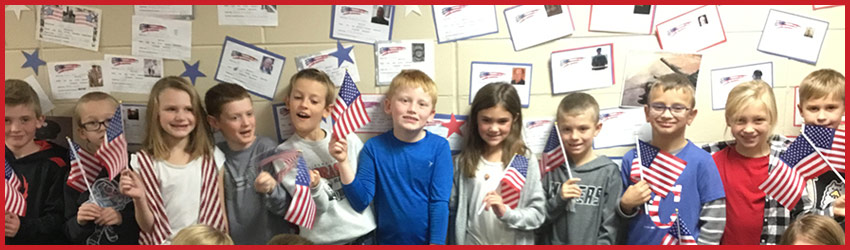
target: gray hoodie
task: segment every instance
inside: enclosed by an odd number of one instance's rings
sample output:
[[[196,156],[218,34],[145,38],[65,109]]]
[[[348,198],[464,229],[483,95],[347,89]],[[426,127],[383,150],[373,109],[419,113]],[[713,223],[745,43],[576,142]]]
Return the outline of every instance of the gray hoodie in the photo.
[[[577,185],[581,188],[582,194],[580,198],[565,200],[560,198],[561,185],[569,179],[564,165],[552,170],[544,175],[542,182],[546,195],[546,222],[538,232],[538,244],[569,245],[609,245],[616,244],[618,232],[622,227],[622,220],[615,212],[618,205],[622,190],[622,181],[620,177],[619,168],[614,162],[604,156],[600,156],[585,164],[571,169],[573,177],[582,179]]]

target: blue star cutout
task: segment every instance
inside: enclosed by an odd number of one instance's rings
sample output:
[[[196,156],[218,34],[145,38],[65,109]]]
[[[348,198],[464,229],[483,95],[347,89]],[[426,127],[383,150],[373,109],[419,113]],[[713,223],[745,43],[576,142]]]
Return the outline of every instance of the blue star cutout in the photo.
[[[183,61],[184,66],[185,70],[180,76],[183,77],[189,77],[193,85],[195,85],[196,78],[199,77],[206,77],[206,75],[199,71],[199,61],[195,62],[194,64],[190,65],[185,61]]]
[[[39,49],[37,49],[31,54],[27,53],[23,51],[22,52],[26,59],[26,62],[21,66],[22,68],[31,67],[37,76],[38,74],[38,67],[46,64],[46,62],[40,59],[39,56]]]
[[[333,52],[328,55],[333,56],[338,59],[338,66],[339,68],[344,61],[348,61],[352,63],[353,64],[354,63],[350,56],[349,57],[350,53],[354,46],[348,47],[349,48],[344,48],[338,40],[337,43],[337,51]]]

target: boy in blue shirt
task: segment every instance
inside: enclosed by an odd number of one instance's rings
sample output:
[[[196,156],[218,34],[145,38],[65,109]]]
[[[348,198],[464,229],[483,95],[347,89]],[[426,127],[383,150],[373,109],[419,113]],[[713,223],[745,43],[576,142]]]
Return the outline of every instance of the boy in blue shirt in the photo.
[[[652,146],[676,156],[687,163],[681,174],[676,180],[671,191],[663,198],[652,193],[648,183],[642,179],[643,175],[631,176],[632,161],[637,157],[635,149],[629,151],[623,158],[621,170],[625,191],[621,199],[618,213],[629,220],[627,236],[627,245],[654,245],[661,244],[664,237],[670,229],[671,221],[678,217],[697,240],[698,244],[713,245],[719,244],[725,225],[725,194],[718,170],[711,156],[685,138],[685,128],[693,122],[697,114],[694,96],[695,88],[687,77],[677,74],[669,74],[657,78],[647,93],[647,104],[644,108],[647,121],[652,125]],[[646,207],[649,211],[640,211]],[[678,215],[673,214],[678,210]]]
[[[451,193],[453,177],[453,165],[448,141],[444,138],[424,130],[425,124],[434,117],[437,91],[435,83],[423,72],[416,70],[404,70],[393,79],[384,101],[384,112],[392,116],[393,124],[392,130],[368,140],[360,153],[356,175],[346,164],[340,164],[340,174],[344,190],[352,207],[358,211],[363,211],[374,200],[375,217],[377,221],[376,235],[378,244],[402,245],[407,244],[445,244],[448,222],[448,202]],[[346,154],[346,142],[333,140],[330,146],[331,154],[336,155]]]

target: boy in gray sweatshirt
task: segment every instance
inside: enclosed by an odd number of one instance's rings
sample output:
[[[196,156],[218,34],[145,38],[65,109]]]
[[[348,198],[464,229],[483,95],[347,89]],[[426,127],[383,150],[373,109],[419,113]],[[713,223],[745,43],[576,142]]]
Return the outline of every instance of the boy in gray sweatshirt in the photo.
[[[621,229],[622,219],[615,213],[623,189],[618,166],[607,157],[595,155],[592,148],[593,139],[600,131],[602,124],[599,119],[599,106],[593,97],[584,93],[572,93],[562,99],[557,111],[556,123],[563,149],[567,156],[567,163],[546,170],[542,181],[547,200],[546,205],[547,210],[545,224],[537,231],[537,244],[570,245],[611,245],[617,242],[617,232]]]

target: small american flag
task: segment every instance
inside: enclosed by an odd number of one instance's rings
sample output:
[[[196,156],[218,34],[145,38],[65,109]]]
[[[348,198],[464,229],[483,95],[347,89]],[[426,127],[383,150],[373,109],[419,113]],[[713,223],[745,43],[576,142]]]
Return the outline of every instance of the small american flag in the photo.
[[[358,15],[360,14],[367,13],[367,11],[363,9],[345,6],[341,8],[342,13],[345,15],[357,14]]]
[[[769,174],[768,178],[759,185],[759,189],[763,191],[775,199],[783,206],[787,209],[793,209],[802,195],[805,180],[800,171],[808,166],[819,165],[824,164],[823,160],[817,154],[814,148],[805,141],[798,138],[788,148],[785,152],[780,155],[776,166]]]
[[[339,96],[336,100],[332,117],[335,122],[333,126],[333,134],[337,139],[341,139],[350,133],[353,132],[362,126],[371,122],[371,120],[366,111],[360,93],[347,70],[346,72],[343,83],[339,92]]]
[[[467,6],[465,5],[453,5],[455,6],[446,7],[441,10],[443,11],[441,11],[444,16],[448,16],[461,10]]]
[[[96,14],[94,13],[88,12],[88,13],[77,15],[75,18],[75,23],[78,24],[87,26],[91,27],[95,27],[97,26],[98,18]]]
[[[504,73],[500,72],[480,72],[479,76],[481,80],[500,77],[504,75]]]
[[[558,135],[557,126],[553,125],[552,131],[551,131],[544,148],[543,155],[542,153],[541,175],[550,171],[556,168],[565,163],[565,158],[563,154],[562,147],[562,142]]]
[[[809,140],[811,140],[815,147],[838,172],[845,173],[845,134],[844,130],[838,130],[820,126],[805,125],[803,134],[807,136]],[[813,178],[822,174],[830,169],[828,165],[824,164],[820,164],[817,168],[813,168],[805,170],[802,168],[798,170],[800,174],[807,179]]]
[[[167,27],[163,26],[164,25],[150,24],[140,24],[140,31],[144,33],[147,32],[152,32],[163,31],[167,30]]]
[[[96,157],[81,149],[79,145],[68,138],[68,142],[71,147],[71,149],[69,153],[71,166],[70,173],[66,182],[68,186],[82,193],[82,192],[86,191],[95,180],[102,168]]]
[[[666,235],[663,237],[661,245],[697,245],[697,242],[693,235],[687,227],[681,217],[678,217],[669,229]]]
[[[584,59],[584,57],[573,57],[575,58],[570,58],[562,60],[560,64],[562,68],[563,67],[567,67],[576,64]]]
[[[57,7],[53,6],[44,5],[43,7],[42,5],[42,13],[43,19],[62,21],[63,14],[63,10]]]
[[[661,197],[666,198],[668,193],[672,190],[677,180],[686,167],[687,162],[673,155],[663,151],[656,147],[642,141],[638,140],[638,144],[639,156],[632,163],[631,179],[636,182],[636,177],[639,177],[641,172],[649,185],[652,191]]]
[[[59,65],[55,65],[54,68],[57,73],[61,73],[73,70],[80,67],[80,65],[78,64],[61,64]]]
[[[505,172],[504,176],[500,183],[500,192],[504,204],[514,209],[517,208],[520,197],[520,192],[525,184],[528,167],[528,159],[524,156],[517,154],[511,161]]]
[[[13,213],[19,216],[25,216],[26,210],[26,200],[22,193],[19,191],[22,185],[14,171],[7,161],[5,163],[5,211]]]
[[[782,29],[792,29],[799,28],[800,26],[794,23],[789,22],[781,20],[777,20],[775,23],[775,26]]]
[[[299,155],[296,169],[297,173],[295,180],[295,189],[293,193],[292,201],[286,214],[285,219],[297,225],[311,230],[314,223],[316,210],[316,206],[311,194],[310,187],[310,174],[305,161],[302,156]]]
[[[100,161],[101,165],[107,168],[109,180],[111,180],[116,176],[124,169],[125,169],[128,163],[127,143],[125,139],[121,109],[121,105],[119,105],[109,123],[107,127],[105,141],[98,150],[96,155]]]

